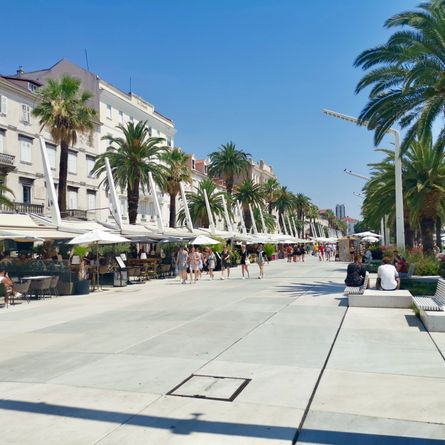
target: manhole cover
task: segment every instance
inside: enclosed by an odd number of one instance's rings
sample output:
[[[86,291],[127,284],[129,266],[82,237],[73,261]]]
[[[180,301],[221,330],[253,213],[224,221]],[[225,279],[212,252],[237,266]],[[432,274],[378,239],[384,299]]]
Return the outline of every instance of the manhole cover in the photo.
[[[183,397],[197,398],[232,402],[238,396],[251,380],[251,379],[201,375],[192,375],[167,393],[169,395]]]

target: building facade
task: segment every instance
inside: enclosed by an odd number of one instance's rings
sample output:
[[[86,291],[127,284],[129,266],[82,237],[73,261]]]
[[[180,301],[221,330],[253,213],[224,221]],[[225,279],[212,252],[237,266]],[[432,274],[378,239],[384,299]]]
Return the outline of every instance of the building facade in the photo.
[[[268,179],[272,178],[276,178],[276,176],[271,165],[266,164],[262,159],[258,163],[251,159],[249,162],[247,173],[242,174],[235,177],[234,185],[240,185],[244,180],[248,179],[252,180],[254,184],[261,185],[265,183]]]
[[[343,204],[338,204],[337,203],[335,212],[336,216],[336,219],[341,220],[345,218],[346,216],[345,209],[345,205]]]

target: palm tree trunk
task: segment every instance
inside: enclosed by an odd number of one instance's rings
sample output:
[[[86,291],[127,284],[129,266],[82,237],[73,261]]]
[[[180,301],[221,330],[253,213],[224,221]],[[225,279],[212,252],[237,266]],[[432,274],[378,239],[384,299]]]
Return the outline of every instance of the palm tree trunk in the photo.
[[[251,229],[252,225],[252,221],[250,213],[250,210],[244,206],[243,205],[243,209],[244,219],[247,231],[248,231]]]
[[[133,185],[128,184],[127,189],[128,209],[129,223],[133,225],[136,224],[137,217],[138,213],[139,195],[139,178],[136,178]]]
[[[271,216],[272,215],[273,207],[273,203],[274,202],[270,201],[268,203],[268,212]]]
[[[233,176],[231,177],[227,177],[226,180],[226,187],[228,195],[230,195],[231,197],[232,194],[234,182],[234,180]]]
[[[61,141],[61,148],[59,168],[59,173],[58,196],[58,203],[60,212],[62,217],[66,216],[67,205],[67,201],[66,197],[67,193],[67,184],[68,162],[68,145],[65,141]]]
[[[436,243],[438,248],[442,251],[441,231],[442,227],[442,221],[440,217],[437,217],[436,222]]]
[[[169,225],[170,227],[175,228],[176,226],[176,194],[170,194],[170,208],[169,221]]]
[[[426,217],[421,219],[420,225],[422,242],[423,246],[423,252],[426,254],[433,254],[433,236],[435,229],[435,219],[428,217]]]

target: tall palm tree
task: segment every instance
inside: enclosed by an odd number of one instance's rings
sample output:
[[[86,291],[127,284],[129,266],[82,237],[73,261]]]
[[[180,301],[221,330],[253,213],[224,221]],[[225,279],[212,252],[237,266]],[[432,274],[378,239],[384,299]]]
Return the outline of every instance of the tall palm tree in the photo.
[[[361,123],[367,124],[368,129],[374,130],[375,144],[379,144],[387,130],[396,123],[407,130],[401,148],[404,153],[418,134],[422,137],[431,129],[433,122],[445,113],[445,79],[443,75],[445,68],[445,0],[430,0],[419,5],[417,10],[400,13],[387,20],[385,26],[390,29],[397,28],[405,28],[394,33],[385,44],[362,52],[355,61],[355,65],[368,71],[355,88],[357,93],[370,86],[369,100],[359,116]],[[445,128],[442,128],[438,139],[443,144],[445,140]]]
[[[333,228],[333,224],[335,220],[335,214],[331,209],[327,209],[324,215],[325,219],[328,221],[328,226],[331,228]]]
[[[278,215],[281,223],[283,215],[295,209],[295,195],[291,192],[290,192],[286,186],[280,186],[278,190],[274,205],[275,209],[278,211]]]
[[[7,187],[4,183],[4,177],[0,177],[0,208],[5,208],[10,209],[14,208],[14,202],[6,196],[5,197],[5,193],[8,193],[14,196],[13,191]]]
[[[160,158],[166,167],[165,175],[162,176],[161,181],[161,187],[163,191],[169,194],[170,198],[169,225],[171,227],[176,227],[176,198],[180,190],[180,182],[191,182],[192,178],[192,173],[188,162],[189,156],[176,146],[175,148],[168,150],[161,154]]]
[[[93,170],[95,174],[99,175],[106,172],[105,159],[108,158],[115,184],[127,192],[129,224],[136,224],[139,203],[140,189],[144,192],[149,188],[149,172],[151,172],[156,183],[161,184],[166,168],[159,164],[160,157],[165,150],[162,138],[150,138],[147,123],[141,121],[136,124],[129,122],[125,126],[121,124],[117,127],[123,132],[124,137],[116,137],[109,135],[102,137],[109,143],[106,152],[97,157]],[[102,181],[108,186],[107,177]]]
[[[315,227],[316,222],[319,217],[320,213],[319,214],[319,209],[316,205],[312,204],[311,204],[308,209],[307,212],[307,217],[309,218],[309,222],[312,222]],[[312,236],[316,236],[317,235],[316,233],[312,233]]]
[[[277,196],[277,193],[280,185],[279,184],[278,180],[275,178],[271,178],[267,179],[262,186],[263,193],[264,197],[264,200],[267,205],[267,207],[269,215],[271,215],[273,210],[274,203]]]
[[[47,86],[38,90],[38,103],[31,113],[38,118],[42,129],[46,127],[55,143],[60,144],[61,148],[59,170],[58,197],[59,208],[62,215],[66,213],[67,207],[66,193],[67,189],[68,157],[68,150],[69,146],[75,145],[80,134],[88,134],[91,139],[94,126],[96,111],[87,104],[92,97],[92,93],[88,91],[80,92],[81,80],[65,75],[60,80],[48,79]]]
[[[406,184],[406,194],[411,213],[411,218],[414,222],[419,223],[424,253],[433,254],[433,240],[437,218],[444,215],[445,191],[445,166],[443,145],[439,143],[433,144],[431,134],[423,139],[412,142],[406,155],[407,161],[407,170],[405,174],[404,180]]]
[[[263,203],[263,191],[261,186],[254,183],[251,179],[246,179],[236,188],[234,196],[241,204],[243,209],[244,219],[246,227],[249,231],[252,225],[252,220],[249,208],[249,204],[253,207],[257,206],[261,206]]]
[[[275,230],[276,226],[276,222],[274,216],[273,216],[268,213],[264,213],[264,210],[263,213],[263,218],[265,226],[266,227],[263,227],[262,222],[260,211],[258,207],[257,207],[253,209],[254,216],[256,224],[259,230],[264,233],[265,229],[266,229],[268,233],[273,233]]]
[[[230,143],[223,144],[217,151],[213,152],[209,155],[211,162],[208,169],[208,173],[211,178],[216,178],[216,177],[224,179],[228,195],[231,195],[233,190],[235,176],[245,174],[247,173],[250,165],[249,160],[250,154],[245,152],[242,150],[238,150],[233,142],[228,142]]]
[[[191,218],[195,226],[208,227],[210,224],[205,201],[205,191],[207,194],[209,203],[212,214],[216,217],[222,218],[224,215],[224,210],[221,196],[225,193],[217,191],[216,186],[211,180],[207,179],[200,182],[196,191],[194,192],[187,192],[186,195]],[[184,223],[186,218],[184,208],[181,208],[178,214],[178,220],[180,223]]]

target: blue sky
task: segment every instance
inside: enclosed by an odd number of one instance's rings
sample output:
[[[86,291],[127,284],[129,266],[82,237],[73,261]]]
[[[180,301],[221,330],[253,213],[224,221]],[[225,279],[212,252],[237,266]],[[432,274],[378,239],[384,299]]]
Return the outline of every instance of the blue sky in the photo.
[[[362,128],[322,115],[319,109],[326,107],[356,116],[366,101],[366,94],[355,96],[354,88],[362,73],[352,66],[353,60],[362,50],[384,42],[389,34],[383,27],[385,19],[397,12],[415,7],[420,1],[404,0],[313,0],[309,2],[298,0],[179,0],[86,1],[25,0],[2,4],[3,41],[0,73],[13,73],[20,64],[27,70],[49,67],[63,56],[85,67],[84,47],[88,50],[90,70],[127,92],[131,76],[134,92],[144,97],[160,111],[173,119],[177,129],[176,144],[199,157],[204,157],[223,143],[231,140],[254,156],[272,164],[280,182],[295,192],[305,192],[320,208],[335,208],[335,203],[345,203],[348,216],[359,217],[361,201],[352,192],[359,192],[363,184],[360,180],[343,174],[345,168],[367,175],[367,164],[380,158],[373,150],[372,135]]]

